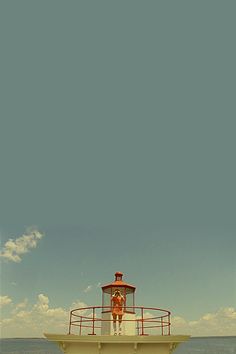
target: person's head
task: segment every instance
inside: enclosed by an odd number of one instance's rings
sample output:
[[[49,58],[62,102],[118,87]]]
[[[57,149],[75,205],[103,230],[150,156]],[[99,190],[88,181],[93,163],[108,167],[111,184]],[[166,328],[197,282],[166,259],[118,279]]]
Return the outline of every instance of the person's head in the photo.
[[[121,296],[121,293],[119,289],[115,289],[114,295],[117,296]]]

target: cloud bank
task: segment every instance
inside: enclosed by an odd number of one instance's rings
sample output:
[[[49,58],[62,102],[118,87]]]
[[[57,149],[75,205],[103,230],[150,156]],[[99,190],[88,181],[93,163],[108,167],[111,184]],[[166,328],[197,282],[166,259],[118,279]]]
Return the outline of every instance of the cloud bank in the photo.
[[[27,299],[15,305],[7,317],[3,318],[0,323],[2,328],[2,334],[1,334],[3,338],[20,337],[43,337],[43,332],[52,332],[67,333],[68,324],[69,312],[61,307],[50,307],[49,302],[49,298],[43,294],[39,294],[36,303],[32,305],[29,304]]]
[[[11,239],[8,240],[3,247],[3,249],[0,254],[0,257],[4,258],[5,260],[14,262],[18,263],[21,262],[22,258],[21,256],[26,253],[28,253],[31,249],[36,248],[37,245],[39,240],[43,237],[43,234],[41,233],[36,229],[32,229],[30,230],[29,230],[24,234],[15,240]]]
[[[220,309],[213,313],[209,313],[205,314],[197,320],[191,321],[187,321],[182,317],[178,316],[172,317],[172,334],[178,334],[187,333],[194,336],[235,336],[236,330],[236,309],[232,307],[225,307]]]
[[[2,332],[2,337],[42,337],[45,332],[68,334],[69,314],[70,310],[75,308],[88,307],[87,304],[80,300],[73,302],[69,308],[55,307],[50,306],[49,297],[42,293],[37,296],[37,301],[32,305],[26,299],[15,305],[9,296],[3,296],[0,298],[2,305],[5,305],[12,304],[5,309],[9,309],[9,314],[1,320]],[[194,336],[231,336],[236,334],[236,309],[233,307],[224,307],[214,312],[205,314],[201,317],[193,321],[188,321],[184,318],[180,316],[172,316],[171,322],[172,334],[188,334]],[[80,313],[89,316],[93,315],[86,310]],[[146,312],[145,317],[150,317],[151,314],[147,313]]]

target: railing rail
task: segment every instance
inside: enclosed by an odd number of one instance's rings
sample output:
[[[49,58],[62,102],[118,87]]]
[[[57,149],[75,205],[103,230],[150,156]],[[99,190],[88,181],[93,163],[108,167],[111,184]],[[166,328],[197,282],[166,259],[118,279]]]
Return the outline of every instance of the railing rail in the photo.
[[[153,334],[170,335],[171,320],[170,319],[171,314],[170,311],[158,308],[138,306],[129,306],[125,308],[125,312],[129,313],[129,311],[135,314],[135,319],[127,319],[123,316],[122,322],[135,322],[135,326],[137,335],[148,335]],[[105,319],[101,317],[102,313],[111,311],[111,306],[94,306],[92,307],[87,307],[74,309],[70,311],[69,328],[69,334],[72,334],[72,330],[77,327],[79,327],[79,335],[87,334],[92,335],[100,334],[99,331],[102,327],[102,322],[112,322],[114,319]]]

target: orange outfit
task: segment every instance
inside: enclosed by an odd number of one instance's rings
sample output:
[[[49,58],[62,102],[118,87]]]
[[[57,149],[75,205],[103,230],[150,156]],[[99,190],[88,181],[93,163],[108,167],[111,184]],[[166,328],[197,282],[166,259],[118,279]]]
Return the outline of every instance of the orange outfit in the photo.
[[[123,315],[123,310],[124,298],[120,296],[112,296],[112,315],[116,315],[120,316]]]

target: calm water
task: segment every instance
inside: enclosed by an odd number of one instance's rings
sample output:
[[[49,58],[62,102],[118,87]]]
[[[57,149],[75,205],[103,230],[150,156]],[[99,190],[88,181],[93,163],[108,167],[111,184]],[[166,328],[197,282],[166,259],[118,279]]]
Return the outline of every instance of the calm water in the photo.
[[[191,338],[188,342],[181,344],[177,350],[173,353],[178,354],[236,354],[236,337],[207,337],[205,338]],[[2,339],[0,342],[1,354],[60,354],[62,353],[56,345],[44,339]]]

